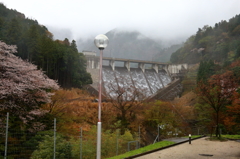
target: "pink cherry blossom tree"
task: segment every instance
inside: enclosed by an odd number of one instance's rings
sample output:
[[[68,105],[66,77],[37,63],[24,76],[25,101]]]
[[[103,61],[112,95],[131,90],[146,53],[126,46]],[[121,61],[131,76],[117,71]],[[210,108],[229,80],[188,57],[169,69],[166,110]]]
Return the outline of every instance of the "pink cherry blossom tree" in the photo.
[[[37,69],[37,66],[33,64],[23,60],[13,54],[18,52],[16,51],[17,47],[12,45],[8,45],[0,40],[0,114],[4,113],[9,112],[13,115],[17,116],[24,121],[25,121],[32,116],[36,115],[40,115],[42,113],[39,109],[41,104],[44,103],[50,102],[50,98],[52,94],[51,91],[56,90],[60,87],[54,80],[50,79],[45,75],[43,71]]]

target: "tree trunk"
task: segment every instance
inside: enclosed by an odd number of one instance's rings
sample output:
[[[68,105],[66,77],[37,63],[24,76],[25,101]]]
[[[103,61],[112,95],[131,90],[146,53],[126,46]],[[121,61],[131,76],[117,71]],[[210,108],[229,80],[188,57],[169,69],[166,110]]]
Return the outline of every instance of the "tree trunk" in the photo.
[[[127,123],[126,114],[125,110],[122,110],[121,114],[122,112],[121,117],[121,134],[122,136],[125,132],[126,127],[127,129]]]
[[[219,137],[219,111],[217,111],[216,114],[216,137]]]

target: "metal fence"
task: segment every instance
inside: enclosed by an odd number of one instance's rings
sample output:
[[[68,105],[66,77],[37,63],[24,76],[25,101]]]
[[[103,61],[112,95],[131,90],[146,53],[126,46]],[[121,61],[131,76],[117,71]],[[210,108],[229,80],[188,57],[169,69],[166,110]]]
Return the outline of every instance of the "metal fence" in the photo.
[[[9,117],[9,113],[8,112],[6,118],[1,118],[0,125],[0,158],[9,159],[16,159],[14,158],[20,159],[31,158],[31,154],[32,154],[35,149],[36,151],[38,144],[37,145],[38,140],[33,138],[38,134],[35,132],[27,131],[23,126],[22,129],[20,125],[17,120],[14,124],[19,125],[20,129],[15,129],[13,125],[10,121],[14,121],[14,117]]]
[[[51,129],[42,131],[29,131],[29,128],[19,126],[18,122],[14,117],[7,113],[6,117],[0,117],[0,159],[50,159],[84,159],[89,159],[96,158],[96,138],[87,139],[86,135],[85,137],[81,127],[79,130],[79,136],[69,137],[64,136],[57,132],[57,119],[50,121],[46,121],[51,124]],[[126,139],[119,134],[119,130],[114,133],[109,133],[108,136],[102,137],[102,157],[104,158],[117,155],[128,151],[128,143],[131,139]],[[19,127],[16,129],[16,125]]]
[[[0,122],[0,159],[31,159],[29,158],[36,159],[46,158],[57,159],[67,159],[65,158],[73,159],[78,158],[83,159],[83,141],[82,128],[80,128],[80,132],[79,136],[70,139],[63,136],[59,133],[57,133],[57,123],[55,118],[52,122],[52,129],[43,131],[31,131],[24,127],[16,129],[9,121],[13,121],[16,125],[18,121],[14,121],[14,117],[9,117],[9,113],[7,113],[6,118],[1,117]],[[89,155],[87,152],[85,158],[93,158],[94,154]],[[87,151],[91,150],[94,151],[92,146],[89,150],[88,146]],[[86,147],[87,143],[85,146]]]
[[[20,122],[13,115],[12,117],[8,112],[5,117],[0,117],[0,159],[44,159],[80,159],[89,159],[96,158],[96,138],[90,138],[85,137],[81,127],[78,136],[70,137],[64,136],[57,132],[57,118],[50,121],[46,121],[50,124],[50,130],[38,131],[29,131],[32,129],[24,127],[24,125],[20,126]],[[134,149],[140,148],[141,139],[140,136],[140,126],[138,131],[135,135],[135,139],[131,138],[121,137],[119,131],[109,133],[108,135],[104,134],[102,138],[102,157],[104,158],[121,154]],[[198,127],[196,127],[191,130],[192,134],[200,135],[206,133],[205,129]],[[157,136],[156,140],[154,142],[158,141],[162,133],[159,125],[156,130]],[[94,136],[96,132],[94,130],[92,135]],[[173,136],[178,137],[175,132]]]

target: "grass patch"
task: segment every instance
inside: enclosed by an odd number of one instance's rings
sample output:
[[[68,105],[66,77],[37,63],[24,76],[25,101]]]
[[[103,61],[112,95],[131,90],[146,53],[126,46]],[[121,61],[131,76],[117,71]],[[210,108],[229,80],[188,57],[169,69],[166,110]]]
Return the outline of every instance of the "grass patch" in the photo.
[[[227,139],[221,136],[221,137],[212,136],[212,137],[207,138],[207,140],[214,141],[227,141]]]
[[[231,139],[237,139],[235,140],[240,139],[240,135],[220,135],[224,138]]]
[[[162,142],[158,142],[154,144],[153,144],[140,148],[136,150],[130,151],[121,155],[115,156],[108,159],[120,159],[128,157],[139,154],[149,151],[160,148],[170,145],[174,144],[176,142],[166,141],[160,141]]]
[[[202,136],[200,135],[192,135],[191,138],[192,139],[197,138]],[[184,138],[189,138],[189,136],[184,136]]]

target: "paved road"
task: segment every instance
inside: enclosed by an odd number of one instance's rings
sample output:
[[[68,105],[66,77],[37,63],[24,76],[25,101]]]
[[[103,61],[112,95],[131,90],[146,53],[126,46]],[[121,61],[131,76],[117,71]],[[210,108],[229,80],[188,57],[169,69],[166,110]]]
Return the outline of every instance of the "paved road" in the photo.
[[[235,141],[227,141],[223,142],[217,141],[210,141],[205,139],[207,138],[200,138],[202,139],[193,140],[190,145],[188,142],[187,142],[165,149],[149,154],[142,156],[136,158],[138,159],[240,159],[240,143]]]

